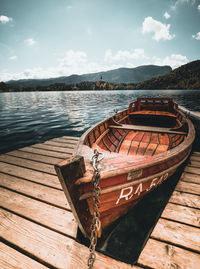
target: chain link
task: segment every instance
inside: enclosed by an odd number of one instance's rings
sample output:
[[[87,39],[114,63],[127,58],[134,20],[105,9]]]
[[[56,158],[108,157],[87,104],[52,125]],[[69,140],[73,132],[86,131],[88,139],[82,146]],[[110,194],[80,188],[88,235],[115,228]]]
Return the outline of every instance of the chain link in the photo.
[[[93,216],[92,223],[90,228],[91,232],[90,237],[90,243],[89,250],[90,252],[88,260],[88,269],[92,269],[95,261],[96,259],[95,249],[97,244],[97,240],[101,235],[101,226],[99,210],[100,206],[99,196],[101,190],[99,185],[100,177],[100,162],[104,157],[103,153],[100,152],[96,149],[95,148],[94,153],[94,154],[91,159],[91,163],[93,164],[94,172],[92,179],[93,189],[93,197],[92,195],[93,203]]]

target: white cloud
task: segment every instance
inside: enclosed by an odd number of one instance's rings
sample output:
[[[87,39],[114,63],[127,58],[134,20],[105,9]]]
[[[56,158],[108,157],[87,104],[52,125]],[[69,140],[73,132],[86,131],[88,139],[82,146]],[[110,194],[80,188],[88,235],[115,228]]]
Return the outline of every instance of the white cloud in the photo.
[[[104,58],[105,62],[122,61],[124,61],[136,59],[147,58],[147,57],[145,56],[144,49],[140,48],[137,48],[132,51],[124,50],[120,50],[114,55],[110,49],[108,50],[106,50]]]
[[[109,70],[111,66],[99,65],[101,64],[89,61],[88,57],[86,53],[82,51],[77,51],[69,50],[64,54],[62,58],[58,59],[58,64],[54,67],[44,68],[40,67],[30,68],[18,73],[13,73],[13,74],[6,72],[0,74],[0,81],[7,81],[12,79],[16,80],[21,79],[29,79],[34,78],[32,79],[43,78],[47,78],[63,76],[68,76],[74,74],[82,74],[95,72]]]
[[[200,3],[197,7],[197,10],[200,11]]]
[[[5,24],[9,22],[13,21],[13,19],[9,17],[2,15],[0,17],[0,22],[3,24]]]
[[[193,38],[197,40],[200,40],[200,32],[196,33],[198,34],[192,35],[192,39]]]
[[[29,39],[24,40],[24,43],[29,46],[34,46],[36,42],[33,38],[29,38]]]
[[[173,68],[176,68],[182,65],[188,63],[186,62],[190,62],[189,61],[186,56],[184,56],[180,54],[173,54],[169,56],[166,56],[166,57],[162,59],[155,57],[154,58],[154,64],[159,65],[169,65]]]
[[[16,60],[17,58],[17,56],[15,55],[8,58],[11,60]]]
[[[162,40],[172,40],[175,36],[174,34],[170,34],[169,32],[170,28],[170,24],[166,25],[156,20],[155,20],[151,17],[146,17],[143,22],[142,31],[143,34],[148,33],[154,33],[153,38],[153,39],[157,41]]]
[[[144,52],[143,48],[138,48],[131,51],[125,50],[116,52],[115,54],[110,50],[106,50],[104,56],[101,61],[97,62],[91,61],[88,56],[84,51],[76,51],[72,50],[66,51],[62,58],[59,58],[57,64],[54,64],[54,66],[48,68],[38,67],[26,69],[21,72],[15,73],[10,73],[5,71],[0,74],[0,81],[16,80],[21,79],[27,79],[50,78],[62,76],[68,76],[74,74],[84,74],[97,72],[110,70],[115,69],[122,67],[127,67],[132,68],[141,65],[150,64],[165,65],[169,65],[174,68],[179,66],[188,62],[187,57],[179,54],[173,54],[162,59],[157,57],[147,57]]]
[[[176,0],[172,6],[170,7],[174,10],[181,4],[190,4],[194,5],[196,1],[197,0]]]
[[[171,16],[169,13],[165,12],[163,16],[164,16],[165,19],[169,19]]]

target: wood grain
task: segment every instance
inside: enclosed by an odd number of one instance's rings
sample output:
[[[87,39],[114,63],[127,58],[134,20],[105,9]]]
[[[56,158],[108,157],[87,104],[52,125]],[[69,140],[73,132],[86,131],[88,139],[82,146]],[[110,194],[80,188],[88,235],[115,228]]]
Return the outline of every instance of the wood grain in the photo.
[[[5,269],[47,269],[49,268],[36,261],[8,246],[1,242],[0,243],[0,268]]]
[[[31,147],[41,149],[47,150],[51,152],[53,151],[54,152],[59,152],[63,153],[72,154],[74,150],[74,147],[70,148],[72,147],[63,148],[63,147],[54,146],[46,144],[34,144],[36,145],[32,145]]]
[[[181,247],[182,246],[191,250],[200,252],[200,242],[199,229],[195,227],[193,227],[183,224],[163,219],[159,219],[159,220],[151,235],[151,237],[161,241],[170,242]]]
[[[20,158],[4,154],[5,155],[0,155],[0,161],[3,162],[16,165],[21,167],[28,168],[35,170],[52,174],[56,175],[53,165],[46,164],[39,162],[28,160],[27,160]]]
[[[71,153],[66,153],[51,151],[38,148],[30,147],[25,147],[19,150],[27,152],[29,152],[33,154],[38,154],[46,156],[48,156],[56,158],[65,159],[69,157],[70,155],[71,157]]]
[[[195,226],[199,228],[200,228],[200,210],[198,209],[188,207],[180,205],[172,204],[173,203],[168,203],[163,212],[161,216],[162,218],[166,218],[172,220]]]
[[[5,208],[22,216],[32,220],[44,226],[75,238],[77,231],[77,225],[74,217],[72,213],[68,211],[58,208],[36,200],[30,198],[14,192],[3,188],[0,188],[0,202],[1,206]]]
[[[87,260],[89,252],[88,248],[76,242],[72,239],[41,226],[28,220],[24,219],[5,210],[1,209],[0,212],[0,224],[2,237],[11,243],[16,245],[24,251],[36,257],[40,260],[49,264],[50,265],[60,269],[75,269],[79,268],[84,269],[88,268],[87,264]],[[97,258],[93,269],[114,269],[131,269],[138,268],[115,260],[98,253],[97,254]]]
[[[0,185],[11,190],[21,193],[44,202],[69,210],[71,210],[63,191],[64,190],[59,190],[45,186],[32,182],[11,176],[6,174],[0,173]]]
[[[50,186],[61,189],[61,186],[58,179],[56,175],[52,175],[37,171],[9,164],[1,162],[0,163],[0,171],[3,173],[5,173],[13,176],[22,178],[36,182],[49,186]]]
[[[51,164],[53,165],[63,160],[63,158],[56,158],[48,156],[44,156],[39,154],[27,152],[20,150],[15,150],[17,151],[13,151],[6,153],[7,155],[12,156],[18,157],[24,159],[30,160],[37,161],[41,163]]]
[[[180,181],[184,181],[194,183],[200,184],[200,175],[188,173],[186,172],[184,172],[181,177],[180,180]]]
[[[180,192],[175,190],[170,198],[169,202],[179,204],[181,205],[190,207],[200,209],[200,197],[199,195],[195,195],[187,193]]]
[[[200,168],[198,168],[190,166],[186,166],[184,170],[186,172],[195,174],[200,175]]]
[[[200,193],[200,184],[191,183],[189,182],[179,181],[175,189],[178,191],[180,191],[188,193],[195,194],[199,195]]]
[[[200,255],[178,247],[165,243],[157,241],[153,239],[149,239],[146,245],[139,258],[138,263],[144,266],[147,266],[147,268],[164,269],[197,269],[199,268],[200,260]]]

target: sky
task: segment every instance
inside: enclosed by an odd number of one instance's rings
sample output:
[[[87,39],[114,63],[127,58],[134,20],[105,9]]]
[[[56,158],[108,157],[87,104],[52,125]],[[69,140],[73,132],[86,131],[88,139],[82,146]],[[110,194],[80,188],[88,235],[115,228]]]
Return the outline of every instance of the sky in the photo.
[[[0,81],[37,78],[46,78],[91,73],[125,67],[134,67],[151,64],[160,65],[170,65],[173,69],[189,62],[200,59],[200,0],[33,0],[0,0]]]

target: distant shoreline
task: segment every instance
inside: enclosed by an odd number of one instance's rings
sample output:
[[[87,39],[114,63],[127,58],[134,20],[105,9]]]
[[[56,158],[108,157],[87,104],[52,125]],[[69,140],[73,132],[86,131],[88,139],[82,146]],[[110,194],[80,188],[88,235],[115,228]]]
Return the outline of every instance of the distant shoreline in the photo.
[[[178,89],[174,88],[162,89],[122,89],[118,88],[120,89],[107,90],[103,89],[90,90],[86,89],[66,90],[51,90],[47,89],[41,90],[42,89],[38,90],[29,89],[31,90],[24,89],[16,90],[18,89],[10,90],[0,91],[0,93],[5,93],[22,92],[76,92],[89,91],[93,92],[98,91],[106,91],[110,92],[115,91],[122,91],[120,90],[127,91],[136,91],[145,90],[149,91],[160,90],[162,91],[173,90],[171,91],[176,90],[180,91],[185,90],[189,91],[194,90],[200,91],[200,89]]]

